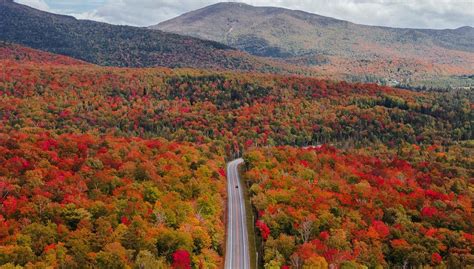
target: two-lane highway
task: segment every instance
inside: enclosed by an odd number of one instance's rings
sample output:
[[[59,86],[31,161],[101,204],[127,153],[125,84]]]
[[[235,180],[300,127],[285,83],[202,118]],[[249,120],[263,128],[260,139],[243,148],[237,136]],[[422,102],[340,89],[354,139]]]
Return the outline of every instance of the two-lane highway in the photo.
[[[246,218],[245,202],[242,189],[239,178],[238,170],[238,166],[244,162],[243,159],[237,159],[227,164],[228,197],[228,213],[227,236],[227,242],[225,262],[225,269],[250,269],[250,262],[248,242],[248,236]]]

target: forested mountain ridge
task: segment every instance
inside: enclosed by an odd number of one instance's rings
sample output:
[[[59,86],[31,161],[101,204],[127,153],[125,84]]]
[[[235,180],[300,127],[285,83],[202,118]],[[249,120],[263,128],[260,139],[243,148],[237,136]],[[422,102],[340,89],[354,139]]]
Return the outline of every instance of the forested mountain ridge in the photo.
[[[342,73],[362,79],[366,76],[365,80],[397,80],[408,84],[414,80],[440,80],[439,76],[448,76],[470,74],[474,73],[474,28],[468,26],[455,29],[438,30],[426,29],[405,29],[362,25],[301,11],[272,7],[256,7],[241,3],[226,3],[211,5],[150,27],[155,29],[213,40],[235,47],[256,55],[281,58],[289,62],[310,66],[322,72],[331,73]]]
[[[211,69],[221,69],[255,71],[271,71],[275,72],[285,70],[282,64],[274,64],[270,61],[254,57],[230,47],[216,42],[136,27],[114,25],[86,20],[78,20],[73,17],[54,14],[38,10],[7,0],[0,0],[0,41],[15,43],[50,52],[65,55],[99,65],[131,67],[148,67],[153,66],[176,67],[189,67]]]

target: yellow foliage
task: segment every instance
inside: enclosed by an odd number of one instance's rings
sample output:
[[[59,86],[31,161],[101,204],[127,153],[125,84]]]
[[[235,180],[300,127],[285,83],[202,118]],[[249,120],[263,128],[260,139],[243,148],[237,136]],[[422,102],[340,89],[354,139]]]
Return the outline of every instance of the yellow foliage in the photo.
[[[328,268],[328,264],[324,257],[318,256],[314,256],[305,261],[305,262],[303,266],[303,269],[326,269]]]

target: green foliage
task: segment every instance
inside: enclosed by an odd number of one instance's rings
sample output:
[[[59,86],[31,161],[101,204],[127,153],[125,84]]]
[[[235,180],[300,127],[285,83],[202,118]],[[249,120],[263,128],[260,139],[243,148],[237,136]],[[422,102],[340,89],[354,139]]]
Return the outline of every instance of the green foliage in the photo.
[[[156,240],[156,246],[158,254],[167,258],[170,263],[172,260],[172,254],[176,251],[180,249],[186,250],[190,252],[192,251],[192,243],[193,245],[192,239],[190,236],[179,231],[167,230],[159,234]]]

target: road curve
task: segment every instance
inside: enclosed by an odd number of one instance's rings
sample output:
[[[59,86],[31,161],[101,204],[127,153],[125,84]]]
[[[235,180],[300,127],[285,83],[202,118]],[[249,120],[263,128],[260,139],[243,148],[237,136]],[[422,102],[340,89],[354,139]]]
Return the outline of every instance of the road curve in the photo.
[[[248,242],[248,236],[246,218],[245,203],[238,172],[238,166],[244,162],[243,159],[237,159],[227,164],[228,198],[228,210],[227,233],[227,241],[225,261],[225,269],[250,269],[250,262]]]

